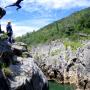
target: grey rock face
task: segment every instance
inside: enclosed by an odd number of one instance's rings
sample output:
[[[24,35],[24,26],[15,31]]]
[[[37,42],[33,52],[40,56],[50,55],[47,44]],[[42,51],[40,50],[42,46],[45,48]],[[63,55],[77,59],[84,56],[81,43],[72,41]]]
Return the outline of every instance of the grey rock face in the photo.
[[[18,56],[21,56],[23,52],[27,52],[27,45],[21,42],[17,43],[15,43],[12,45],[13,53]]]
[[[90,41],[86,42],[84,46],[82,47],[77,48],[77,50],[75,51],[72,50],[71,46],[69,46],[65,47],[64,44],[59,41],[56,40],[56,41],[51,42],[50,44],[42,45],[38,46],[33,48],[31,52],[34,57],[34,58],[38,58],[36,60],[38,61],[36,61],[38,65],[39,67],[40,65],[40,67],[47,77],[51,77],[53,79],[57,81],[59,80],[60,82],[64,80],[64,82],[75,83],[73,84],[83,83],[82,89],[83,87],[84,89],[85,82],[83,81],[87,81],[89,82],[87,85],[87,89],[89,90],[90,88],[89,84],[90,84],[90,45]]]
[[[2,54],[0,58],[0,60],[4,61],[5,59],[8,63],[10,59],[11,61],[8,65],[11,72],[9,76],[10,77],[5,77],[3,73],[2,74],[2,69],[0,69],[0,90],[48,90],[48,82],[46,78],[39,67],[35,64],[33,58],[30,58],[27,48],[26,44],[20,43],[14,43],[14,44],[9,46],[7,42],[5,41],[4,43],[3,40],[0,44],[0,53]],[[29,58],[25,58],[22,56],[23,54],[24,52],[24,56],[25,55]],[[20,56],[20,53],[18,56],[18,52],[22,53],[21,54]],[[0,62],[1,64],[6,62]]]
[[[13,74],[13,79],[15,80],[10,80],[12,90],[48,90],[48,82],[46,78],[40,69],[41,68],[37,68],[39,67],[34,63],[32,58],[19,58],[21,57],[17,58],[20,60],[17,60],[21,62],[17,65],[11,65],[10,68],[11,69]]]
[[[6,78],[5,78],[3,73],[1,69],[0,70],[0,90],[10,90],[9,84]]]
[[[83,65],[83,74],[86,75],[86,74],[90,74],[90,50],[89,46],[90,48],[90,43],[89,41],[86,45],[78,50],[78,56],[79,60],[83,63],[84,67]]]
[[[0,49],[0,51],[6,52],[10,50],[10,51],[14,51],[12,52],[14,53],[8,56],[10,56],[10,59],[12,55],[14,55],[12,59],[13,61],[18,62],[13,65],[11,63],[10,67],[9,67],[12,73],[11,77],[7,79],[9,79],[10,86],[10,90],[48,90],[48,82],[46,78],[42,72],[41,69],[42,69],[46,76],[58,80],[62,81],[63,84],[64,80],[66,80],[65,77],[67,77],[69,74],[70,78],[69,76],[70,79],[76,77],[76,82],[83,83],[83,87],[85,83],[84,81],[88,79],[88,82],[90,78],[90,43],[88,43],[83,47],[79,48],[76,52],[77,53],[73,53],[71,47],[67,47],[67,50],[65,47],[63,43],[56,41],[58,42],[53,42],[47,45],[42,46],[38,46],[35,48],[33,48],[32,53],[31,51],[33,57],[30,57],[28,52],[27,47],[25,44],[21,43],[15,43],[11,46],[12,50],[10,48],[10,46],[3,46],[7,49]],[[68,71],[68,75],[65,72],[65,70]],[[0,44],[0,47],[3,48],[2,44]],[[66,67],[70,66],[70,68],[69,69]],[[38,64],[40,67],[40,68],[37,66]],[[89,87],[89,83],[88,86],[86,87]],[[7,57],[9,59],[6,55],[5,57]],[[4,59],[6,58],[1,58]],[[75,60],[73,59],[76,58]],[[35,61],[36,63],[33,62]],[[71,82],[72,84],[72,79]],[[79,76],[79,80],[78,78]]]
[[[18,57],[18,56],[16,53],[14,57],[13,56],[14,61],[17,61],[18,63],[19,64],[11,65],[10,64],[10,69],[12,72],[12,78],[14,79],[10,79],[10,83],[11,87],[12,90],[48,90],[48,82],[46,78],[41,70],[34,62],[33,58],[30,57],[28,53],[27,46],[26,44],[22,43],[14,43],[14,45],[12,45],[12,49],[14,53],[16,50],[21,52],[22,54],[22,55]],[[28,56],[28,58],[24,57],[25,58],[21,57],[23,54]]]
[[[11,51],[12,53],[11,48],[6,41],[0,41],[0,53],[4,52],[2,53],[6,52],[4,53],[9,52],[10,53]]]

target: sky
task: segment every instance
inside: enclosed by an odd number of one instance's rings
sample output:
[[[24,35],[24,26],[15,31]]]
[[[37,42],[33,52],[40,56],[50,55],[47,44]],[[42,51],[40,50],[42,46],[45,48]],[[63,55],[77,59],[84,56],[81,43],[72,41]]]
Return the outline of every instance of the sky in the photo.
[[[4,10],[6,10],[6,14],[0,21],[1,25],[2,23],[2,28],[5,32],[6,28],[6,25],[8,21],[11,21],[12,22],[12,26],[15,38],[16,36],[20,36],[26,34],[28,32],[32,32],[33,30],[37,31],[38,30],[46,25],[47,25],[55,21],[68,16],[74,12],[86,8],[90,6],[90,0],[23,0],[20,5],[23,7],[18,11],[16,11],[16,7],[9,7]],[[18,0],[0,0],[0,7],[1,7],[5,8],[4,7],[13,3],[17,1]]]

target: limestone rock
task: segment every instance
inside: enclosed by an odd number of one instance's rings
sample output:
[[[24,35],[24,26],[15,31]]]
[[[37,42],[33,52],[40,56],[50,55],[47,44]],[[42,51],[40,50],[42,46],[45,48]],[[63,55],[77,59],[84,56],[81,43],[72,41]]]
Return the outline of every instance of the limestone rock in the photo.
[[[23,43],[15,43],[13,44],[12,45],[13,53],[18,56],[21,56],[23,52],[27,52],[27,45]]]
[[[17,58],[21,60],[17,60],[21,62],[20,64],[16,65],[11,65],[10,68],[13,74],[12,76],[14,80],[10,80],[11,86],[12,89],[15,90],[48,90],[48,82],[46,78],[40,69],[41,68],[37,68],[39,67],[34,63],[32,58]]]
[[[0,61],[0,68],[3,64],[4,63],[6,62],[3,61],[7,61],[6,63],[11,62],[8,64],[8,68],[10,71],[10,76],[5,77],[5,74],[2,73],[3,66],[2,69],[0,69],[0,90],[48,90],[48,82],[46,78],[41,70],[34,62],[33,57],[32,59],[29,53],[28,54],[27,46],[26,44],[19,42],[21,43],[13,43],[12,45],[8,45],[7,41],[0,41],[0,54],[1,52]],[[25,59],[22,55],[24,54],[26,58]],[[1,62],[2,61],[4,62]]]
[[[7,79],[5,78],[3,73],[1,69],[0,70],[0,90],[10,90],[9,84]]]

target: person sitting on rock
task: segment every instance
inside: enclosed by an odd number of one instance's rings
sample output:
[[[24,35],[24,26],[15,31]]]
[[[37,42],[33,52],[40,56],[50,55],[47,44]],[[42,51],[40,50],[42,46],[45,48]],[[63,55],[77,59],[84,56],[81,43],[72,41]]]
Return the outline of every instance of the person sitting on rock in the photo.
[[[20,3],[24,0],[17,0],[16,2],[11,5],[6,6],[5,8],[13,6],[17,6],[19,8],[15,9],[17,10],[21,8]]]
[[[11,44],[12,42],[12,36],[13,34],[11,22],[9,21],[6,27],[8,38],[8,40]]]

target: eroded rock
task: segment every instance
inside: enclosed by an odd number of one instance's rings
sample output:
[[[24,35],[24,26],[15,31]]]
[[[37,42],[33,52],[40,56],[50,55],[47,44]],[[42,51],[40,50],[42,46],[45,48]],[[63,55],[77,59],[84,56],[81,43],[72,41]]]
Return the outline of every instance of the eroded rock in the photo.
[[[17,89],[22,90],[48,90],[48,86],[48,82],[46,78],[40,69],[41,68],[37,68],[39,67],[34,63],[32,58],[17,58],[21,60],[17,60],[20,61],[20,64],[16,65],[11,65],[10,68],[12,70],[13,74],[14,81],[10,80],[11,84],[11,88],[14,90],[19,90]],[[46,88],[47,88],[47,89],[43,89]],[[32,89],[33,88],[35,89]]]

